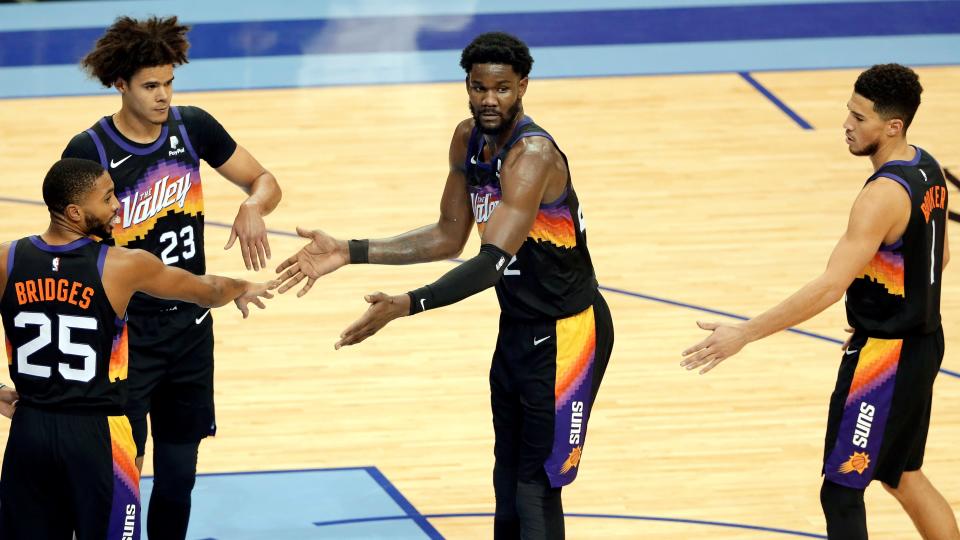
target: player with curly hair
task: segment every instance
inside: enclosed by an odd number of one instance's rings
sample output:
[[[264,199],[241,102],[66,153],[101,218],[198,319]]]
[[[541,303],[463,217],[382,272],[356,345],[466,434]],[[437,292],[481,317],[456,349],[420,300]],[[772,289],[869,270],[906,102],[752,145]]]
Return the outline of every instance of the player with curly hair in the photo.
[[[246,268],[258,270],[266,265],[270,250],[263,217],[276,207],[282,195],[277,180],[208,113],[197,107],[172,105],[174,68],[188,62],[187,26],[179,23],[177,17],[137,19],[122,16],[111,25],[81,62],[82,67],[105,86],[116,88],[121,98],[121,108],[71,139],[62,156],[98,161],[112,176],[120,203],[119,219],[113,232],[117,245],[143,249],[157,255],[164,263],[200,275],[206,272],[204,249],[204,221],[200,159],[249,195],[238,210],[225,250],[238,241]],[[186,537],[200,440],[216,431],[213,396],[213,323],[208,309],[190,303],[162,300],[139,294],[129,303],[130,397],[127,408],[137,447],[137,465],[142,466],[147,436],[147,413],[150,417],[153,440],[154,486],[148,511],[148,531],[151,537],[174,540]]]

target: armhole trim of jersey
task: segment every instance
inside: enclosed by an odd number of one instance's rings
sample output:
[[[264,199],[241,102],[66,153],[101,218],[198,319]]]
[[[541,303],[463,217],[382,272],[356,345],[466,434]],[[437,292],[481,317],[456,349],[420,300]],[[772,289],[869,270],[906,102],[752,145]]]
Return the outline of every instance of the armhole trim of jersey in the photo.
[[[91,128],[84,131],[90,136],[90,138],[94,143],[97,150],[101,166],[105,169],[108,169],[108,165],[105,150],[101,140],[94,130]]]
[[[871,181],[881,177],[893,180],[902,186],[907,192],[910,198],[912,199],[912,190],[910,187],[908,182],[899,176],[889,172],[881,172],[876,174],[870,179]]]
[[[101,246],[97,262],[98,273],[102,281],[104,268],[105,260],[109,247],[105,244]]]
[[[10,276],[11,276],[14,265],[16,247],[17,247],[18,240],[13,240],[10,245],[7,258],[7,264],[6,268],[7,272],[7,279],[9,280]]]
[[[199,164],[200,160],[193,147],[185,127],[185,123],[182,118],[179,107],[175,106],[170,108],[175,119],[177,122],[180,134],[183,138],[184,143],[188,151],[195,161]]]

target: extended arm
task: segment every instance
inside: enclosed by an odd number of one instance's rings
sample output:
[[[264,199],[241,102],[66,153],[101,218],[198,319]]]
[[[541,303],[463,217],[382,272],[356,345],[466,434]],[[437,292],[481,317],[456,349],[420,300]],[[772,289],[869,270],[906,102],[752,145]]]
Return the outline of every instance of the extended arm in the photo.
[[[302,296],[307,293],[319,277],[334,271],[347,264],[360,264],[365,263],[399,265],[427,262],[451,258],[460,254],[466,242],[473,223],[469,197],[467,193],[463,167],[466,154],[466,143],[469,136],[469,125],[463,122],[457,129],[452,139],[448,156],[449,170],[440,204],[440,214],[437,222],[393,237],[382,239],[345,241],[334,238],[319,230],[296,229],[299,235],[312,241],[281,264],[277,269],[283,283],[279,290],[282,294],[306,278],[307,282],[297,295]]]
[[[184,301],[211,308],[223,306],[234,299],[246,319],[248,312],[245,304],[252,302],[263,308],[260,297],[269,298],[273,297],[267,290],[276,287],[276,282],[260,284],[214,275],[198,276],[179,268],[165,265],[154,255],[142,250],[129,250],[122,248],[111,248],[108,252],[104,270],[104,285],[117,313],[124,313],[130,296],[137,291],[162,299]]]
[[[734,355],[747,344],[800,323],[816,315],[840,299],[853,281],[874,256],[883,241],[898,229],[902,235],[910,213],[909,200],[903,188],[892,181],[881,178],[867,185],[859,195],[851,211],[847,230],[834,248],[824,272],[779,304],[751,320],[735,325],[697,322],[700,327],[714,332],[704,340],[683,352],[684,359],[681,365],[688,369],[703,368],[700,373],[705,373],[730,356]]]
[[[366,297],[371,306],[363,316],[344,331],[335,347],[356,344],[371,336],[390,321],[398,317],[452,304],[494,285],[500,279],[508,261],[521,247],[535,220],[547,186],[552,182],[566,181],[566,177],[557,166],[557,160],[562,159],[548,139],[530,138],[519,144],[509,155],[501,171],[502,198],[485,229],[479,254],[450,271],[433,283],[404,295],[393,296],[377,293]]]

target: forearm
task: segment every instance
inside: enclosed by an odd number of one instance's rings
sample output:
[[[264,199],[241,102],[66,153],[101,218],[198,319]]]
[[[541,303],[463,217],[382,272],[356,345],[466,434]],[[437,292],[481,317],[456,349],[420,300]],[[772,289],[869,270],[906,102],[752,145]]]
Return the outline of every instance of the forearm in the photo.
[[[447,259],[457,256],[462,249],[462,245],[452,241],[446,237],[438,224],[431,224],[390,238],[382,239],[373,239],[369,241],[368,262],[372,264],[401,265],[428,262]]]
[[[204,275],[198,277],[203,285],[203,291],[194,302],[203,307],[213,308],[220,307],[230,302],[241,295],[248,284],[245,280],[241,280],[213,275]]]
[[[263,216],[270,214],[280,202],[282,195],[282,191],[275,177],[269,171],[265,171],[257,177],[246,191],[249,196],[242,204],[254,206],[262,217]]]
[[[820,276],[806,285],[776,306],[756,317],[746,322],[743,327],[747,334],[749,341],[756,341],[772,334],[799,324],[818,314],[842,298],[846,287],[831,281],[824,276]]]
[[[478,255],[468,260],[445,274],[435,282],[408,293],[411,299],[409,313],[413,314],[430,309],[434,309],[455,303],[495,285],[501,278],[511,255],[492,244],[483,244]]]

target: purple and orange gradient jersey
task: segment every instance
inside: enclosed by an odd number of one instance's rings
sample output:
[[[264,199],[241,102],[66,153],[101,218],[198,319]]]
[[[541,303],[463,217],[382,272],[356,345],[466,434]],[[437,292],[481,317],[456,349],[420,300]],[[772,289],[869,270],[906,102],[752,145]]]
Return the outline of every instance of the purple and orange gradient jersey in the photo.
[[[587,309],[594,302],[598,286],[587,245],[586,228],[581,206],[573,187],[568,167],[566,190],[557,200],[541,205],[534,222],[522,246],[508,264],[503,276],[495,286],[502,312],[505,316],[518,319],[558,319],[567,317]],[[565,163],[567,159],[551,136],[526,115],[518,124],[507,144],[488,159],[483,159],[485,139],[475,127],[471,134],[465,165],[467,186],[476,223],[481,237],[487,223],[501,200],[501,167],[512,147],[521,139],[527,137],[542,137],[548,139],[560,151]]]
[[[118,318],[104,290],[102,276],[108,246],[85,237],[61,246],[48,245],[37,235],[12,242],[6,262],[8,279],[0,301],[10,375],[23,403],[37,407],[66,412],[119,415],[126,400],[127,361],[127,327],[124,320]]]
[[[873,258],[848,288],[846,296],[846,308],[849,324],[858,331],[877,338],[892,339],[935,332],[940,326],[940,301],[945,233],[947,222],[947,189],[942,170],[934,157],[916,146],[916,155],[912,161],[892,161],[884,164],[867,180],[867,184],[879,178],[887,178],[901,185],[911,199],[911,214],[904,235],[893,244],[881,246]]]

